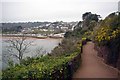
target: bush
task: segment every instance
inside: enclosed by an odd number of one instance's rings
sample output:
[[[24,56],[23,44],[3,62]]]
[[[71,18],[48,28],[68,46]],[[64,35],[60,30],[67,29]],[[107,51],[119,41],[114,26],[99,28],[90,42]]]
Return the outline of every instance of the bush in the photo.
[[[51,55],[54,56],[68,55],[70,55],[72,53],[76,52],[80,52],[80,45],[79,41],[75,39],[70,38],[68,39],[63,39],[61,43],[60,42],[59,46],[55,47],[52,51]]]
[[[100,29],[99,27],[97,31],[96,30],[95,40],[98,44],[105,45],[107,45],[110,40],[114,39],[119,36],[120,32],[120,25],[118,20],[120,20],[117,18],[120,18],[120,15],[113,15],[111,16],[110,14],[109,16],[105,18],[106,19],[102,21],[100,25]]]
[[[115,15],[115,13],[110,14],[108,17],[106,17],[99,25],[101,26],[97,29],[99,30],[96,30],[95,39],[96,45],[100,46],[100,47],[102,46],[103,48],[103,46],[107,48],[108,48],[109,52],[110,53],[104,54],[103,55],[104,57],[102,58],[105,58],[106,63],[115,67],[117,67],[117,62],[119,62],[119,57],[120,53],[119,49],[120,51],[120,15]]]
[[[31,59],[31,64],[26,64],[30,62],[27,60],[23,63],[25,64],[17,65],[14,67],[9,68],[3,71],[3,79],[12,79],[10,78],[14,79],[12,78],[18,79],[25,78],[34,79],[38,78],[43,79],[52,79],[57,77],[59,78],[63,76],[65,77],[63,78],[67,78],[69,75],[70,74],[68,68],[69,70],[68,65],[68,63],[76,56],[78,55],[78,52],[75,52],[71,54],[66,56],[65,55],[57,57],[49,56],[47,55],[43,57],[39,58],[35,58]],[[77,63],[76,65],[78,65]],[[79,58],[80,60],[80,57]]]

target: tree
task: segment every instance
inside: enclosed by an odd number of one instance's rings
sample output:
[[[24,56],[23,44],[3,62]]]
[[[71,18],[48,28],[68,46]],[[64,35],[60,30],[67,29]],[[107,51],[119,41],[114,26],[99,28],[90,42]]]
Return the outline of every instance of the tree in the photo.
[[[85,20],[88,15],[92,13],[91,12],[87,12],[82,15],[82,19]]]
[[[84,13],[82,17],[83,19],[83,30],[87,30],[87,29],[91,28],[91,31],[94,26],[95,28],[94,24],[95,26],[97,21],[98,23],[100,16],[100,15],[90,13],[92,12],[87,12],[85,13]]]
[[[13,37],[8,40],[4,41],[8,43],[7,49],[11,56],[15,57],[19,60],[20,64],[22,59],[23,59],[23,55],[28,52],[28,48],[29,48],[33,41],[28,41],[26,36],[25,35],[24,33],[21,37]]]
[[[100,17],[100,16],[101,15],[93,14],[91,12],[87,12],[82,15],[83,21],[86,20],[93,20],[97,22],[98,22],[98,21]]]
[[[72,34],[72,32],[71,31],[67,31],[64,36],[65,38],[69,38]]]

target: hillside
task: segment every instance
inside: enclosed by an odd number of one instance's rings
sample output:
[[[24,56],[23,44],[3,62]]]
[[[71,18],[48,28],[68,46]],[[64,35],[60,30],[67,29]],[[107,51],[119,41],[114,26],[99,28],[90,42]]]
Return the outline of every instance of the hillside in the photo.
[[[65,35],[66,38],[74,37],[83,39],[84,40],[91,40],[96,43],[94,44],[96,45],[95,49],[98,50],[98,55],[103,58],[105,63],[114,67],[118,67],[116,68],[120,69],[120,42],[119,43],[120,39],[120,12],[115,12],[108,15],[104,20],[100,20],[99,17],[100,17],[99,15],[97,19],[94,19],[96,15],[97,14],[93,14],[89,12],[86,13],[82,16],[86,18],[83,18],[83,21],[80,21],[76,26],[74,30],[75,31],[69,32],[68,31]]]
[[[58,21],[54,22],[26,22],[12,23],[2,23],[2,31],[3,33],[8,32],[14,32],[12,33],[17,32],[15,33],[20,32],[23,30],[28,30],[31,29],[29,30],[38,29],[45,29],[58,30],[59,28],[59,30],[64,28],[64,29],[68,30],[73,28],[72,27],[76,25],[77,22],[69,22]]]

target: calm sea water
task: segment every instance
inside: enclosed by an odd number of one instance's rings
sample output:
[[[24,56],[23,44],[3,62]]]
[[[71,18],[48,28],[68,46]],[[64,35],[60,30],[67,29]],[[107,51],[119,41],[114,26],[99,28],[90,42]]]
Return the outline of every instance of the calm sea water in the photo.
[[[60,43],[62,39],[53,39],[49,38],[45,39],[40,39],[30,38],[26,40],[31,41],[33,41],[31,46],[29,48],[27,53],[23,55],[25,56],[23,57],[31,57],[36,55],[36,50],[40,49],[41,48],[42,48],[42,52],[44,52],[40,54],[44,54],[43,55],[51,52],[51,50],[52,50]],[[2,55],[7,53],[8,55],[9,53],[6,46],[9,44],[4,41],[8,39],[9,38],[2,38],[1,40],[0,38],[0,43],[1,47],[0,45],[1,52],[0,53],[0,58],[2,56],[1,60],[2,58],[2,63],[0,60],[0,70],[3,69],[4,69],[8,66],[7,65],[4,60],[5,57]],[[13,60],[16,61],[16,59]]]

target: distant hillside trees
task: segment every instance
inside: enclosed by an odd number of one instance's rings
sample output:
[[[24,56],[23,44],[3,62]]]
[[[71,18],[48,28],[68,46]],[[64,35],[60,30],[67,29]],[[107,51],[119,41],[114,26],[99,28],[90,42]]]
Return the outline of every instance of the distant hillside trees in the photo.
[[[12,33],[16,33],[21,32],[22,28],[22,26],[15,26],[13,27],[12,27],[8,28],[10,27],[6,28],[2,27],[2,32],[5,33],[7,32]]]

